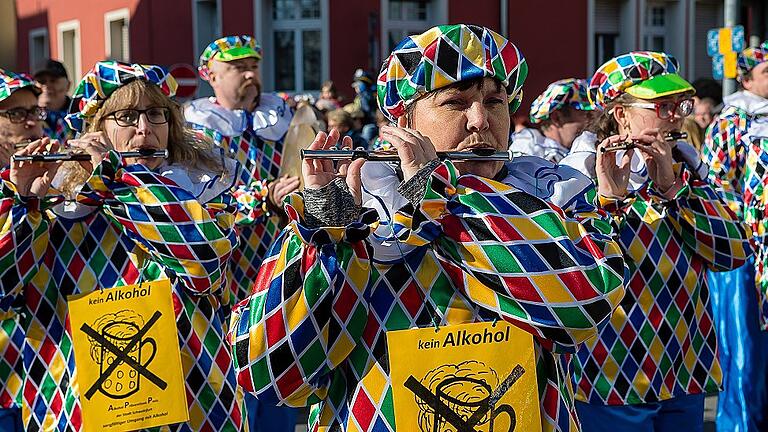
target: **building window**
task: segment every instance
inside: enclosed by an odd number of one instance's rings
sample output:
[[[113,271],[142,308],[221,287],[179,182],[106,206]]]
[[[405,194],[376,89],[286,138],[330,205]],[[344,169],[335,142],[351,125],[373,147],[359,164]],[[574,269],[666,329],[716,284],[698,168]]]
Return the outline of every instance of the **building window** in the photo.
[[[621,48],[620,40],[622,16],[621,9],[621,1],[615,0],[594,0],[593,39],[591,70],[595,70],[608,60],[616,56]]]
[[[275,52],[280,53],[275,59],[275,66],[274,70],[275,76],[275,89],[280,90],[295,89],[296,87],[295,35],[294,31],[281,31],[274,31],[274,40]]]
[[[273,20],[320,19],[321,15],[321,8],[319,0],[273,0]]]
[[[657,27],[663,27],[665,24],[665,13],[666,11],[664,7],[656,6],[651,6],[649,12],[647,16],[647,25]]]
[[[209,44],[215,40],[221,37],[221,13],[220,0],[193,0],[194,45],[195,58],[198,58]],[[198,96],[203,97],[213,95],[213,91],[207,81],[202,80],[197,92]]]
[[[44,27],[30,30],[29,37],[29,66],[27,70],[34,71],[40,68],[46,60],[50,57],[48,29]]]
[[[323,79],[324,62],[327,56],[323,55],[323,13],[326,13],[320,0],[272,0],[272,40],[273,52],[278,54],[273,56],[274,90],[279,91],[298,92],[315,91],[320,89]]]
[[[434,10],[435,5],[428,0],[391,0],[382,2],[382,7],[385,14],[382,24],[388,51],[392,51],[399,42],[407,36],[421,33],[433,26],[436,14]]]
[[[596,64],[593,69],[595,69],[617,55],[618,55],[617,48],[618,37],[619,37],[618,33],[596,33],[594,38],[595,58]]]
[[[665,51],[666,19],[667,11],[665,6],[657,4],[649,3],[646,8],[645,23],[645,29],[643,43],[645,49],[653,51]]]
[[[707,53],[707,30],[722,26],[722,17],[721,13],[722,2],[718,2],[714,0],[697,2],[695,9],[694,40],[694,59],[692,67],[685,68],[689,71],[689,76],[693,78],[704,78],[712,76],[712,62]]]
[[[220,15],[220,8],[217,0],[195,0],[195,13],[196,55],[200,55],[206,46],[221,36]]]
[[[58,59],[62,62],[66,69],[69,76],[75,78],[70,81],[74,84],[78,82],[81,75],[80,40],[80,25],[78,20],[73,20],[60,23],[57,25],[58,41]]]
[[[123,61],[128,62],[130,57],[129,52],[129,13],[128,9],[120,9],[120,10],[109,12],[105,14],[105,54],[108,59]]]

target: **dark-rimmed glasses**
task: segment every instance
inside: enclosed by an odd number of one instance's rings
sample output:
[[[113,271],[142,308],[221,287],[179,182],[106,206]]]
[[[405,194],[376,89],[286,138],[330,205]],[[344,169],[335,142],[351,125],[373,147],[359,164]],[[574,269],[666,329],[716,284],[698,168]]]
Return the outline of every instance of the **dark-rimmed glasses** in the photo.
[[[148,122],[155,125],[164,124],[168,122],[170,118],[170,110],[165,107],[151,107],[143,110],[135,109],[125,109],[116,111],[106,116],[105,118],[114,119],[118,125],[123,127],[136,126],[141,115],[144,114]]]
[[[47,117],[47,110],[42,107],[33,107],[28,109],[26,108],[19,107],[6,110],[0,110],[0,116],[8,118],[11,123],[20,124],[28,120],[39,121],[45,120]]]

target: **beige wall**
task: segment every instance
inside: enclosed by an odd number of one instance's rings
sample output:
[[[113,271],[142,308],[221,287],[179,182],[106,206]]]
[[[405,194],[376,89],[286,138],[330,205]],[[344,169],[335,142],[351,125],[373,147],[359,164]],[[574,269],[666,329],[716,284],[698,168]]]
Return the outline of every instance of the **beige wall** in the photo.
[[[17,41],[16,28],[16,23],[15,0],[0,0],[0,68],[15,70]]]

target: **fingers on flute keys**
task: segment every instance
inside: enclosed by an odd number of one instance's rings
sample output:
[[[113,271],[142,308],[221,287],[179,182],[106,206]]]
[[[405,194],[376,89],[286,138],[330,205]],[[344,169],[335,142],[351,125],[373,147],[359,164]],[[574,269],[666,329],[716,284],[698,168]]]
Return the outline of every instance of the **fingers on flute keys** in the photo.
[[[611,152],[626,148],[625,146],[629,140],[628,141],[628,136],[616,135],[604,139],[597,147],[600,154],[604,153]]]

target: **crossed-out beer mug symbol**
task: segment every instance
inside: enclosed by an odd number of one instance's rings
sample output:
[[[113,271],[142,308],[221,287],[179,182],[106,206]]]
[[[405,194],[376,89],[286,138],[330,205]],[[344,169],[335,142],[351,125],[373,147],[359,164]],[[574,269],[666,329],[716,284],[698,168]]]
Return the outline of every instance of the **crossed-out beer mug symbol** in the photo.
[[[515,413],[511,405],[505,405],[496,406],[491,399],[493,395],[493,390],[489,384],[484,381],[468,377],[454,377],[442,381],[437,387],[437,399],[454,412],[466,412],[479,415],[477,425],[488,424],[488,432],[512,432],[515,428]],[[433,431],[441,431],[453,427],[461,427],[461,425],[454,425],[444,417],[444,410],[438,409],[435,413],[434,418]],[[509,417],[510,424],[506,431],[498,431],[494,428],[496,417],[505,412]],[[458,385],[465,391],[469,390],[474,393],[471,398],[458,399],[449,389]],[[470,428],[475,429],[468,421],[465,425]],[[470,418],[477,417],[473,414]]]
[[[83,323],[80,329],[88,335],[91,343],[91,357],[100,367],[99,377],[84,394],[89,399],[98,391],[112,399],[123,399],[136,393],[140,388],[142,375],[163,390],[168,384],[147,368],[157,354],[157,343],[154,338],[146,336],[147,331],[155,324],[162,314],[156,311],[145,324],[140,315],[130,310],[123,310],[113,314],[108,314],[101,317],[95,322],[93,327]]]
[[[117,399],[125,398],[139,391],[141,376],[138,371],[126,362],[121,362],[103,380],[99,389],[106,396]],[[105,326],[101,331],[101,335],[117,347],[123,349],[129,344],[139,331],[139,326],[129,322],[115,322]],[[152,338],[143,338],[138,341],[130,351],[125,353],[142,367],[146,367],[155,357],[157,350],[156,341]],[[102,344],[101,349],[100,375],[105,374],[108,367],[118,359],[115,353]]]
[[[412,375],[403,384],[414,393],[420,409],[419,426],[422,432],[513,432],[518,424],[514,408],[507,404],[497,404],[526,370],[519,364],[499,383],[498,378],[494,379],[497,385],[495,389],[484,377],[497,376],[495,372],[480,362],[470,361],[457,365],[444,365],[431,371],[422,383]],[[506,421],[499,423],[499,416],[506,414]],[[451,371],[447,373],[435,373],[444,368]],[[497,429],[499,424],[507,424],[507,428]]]

